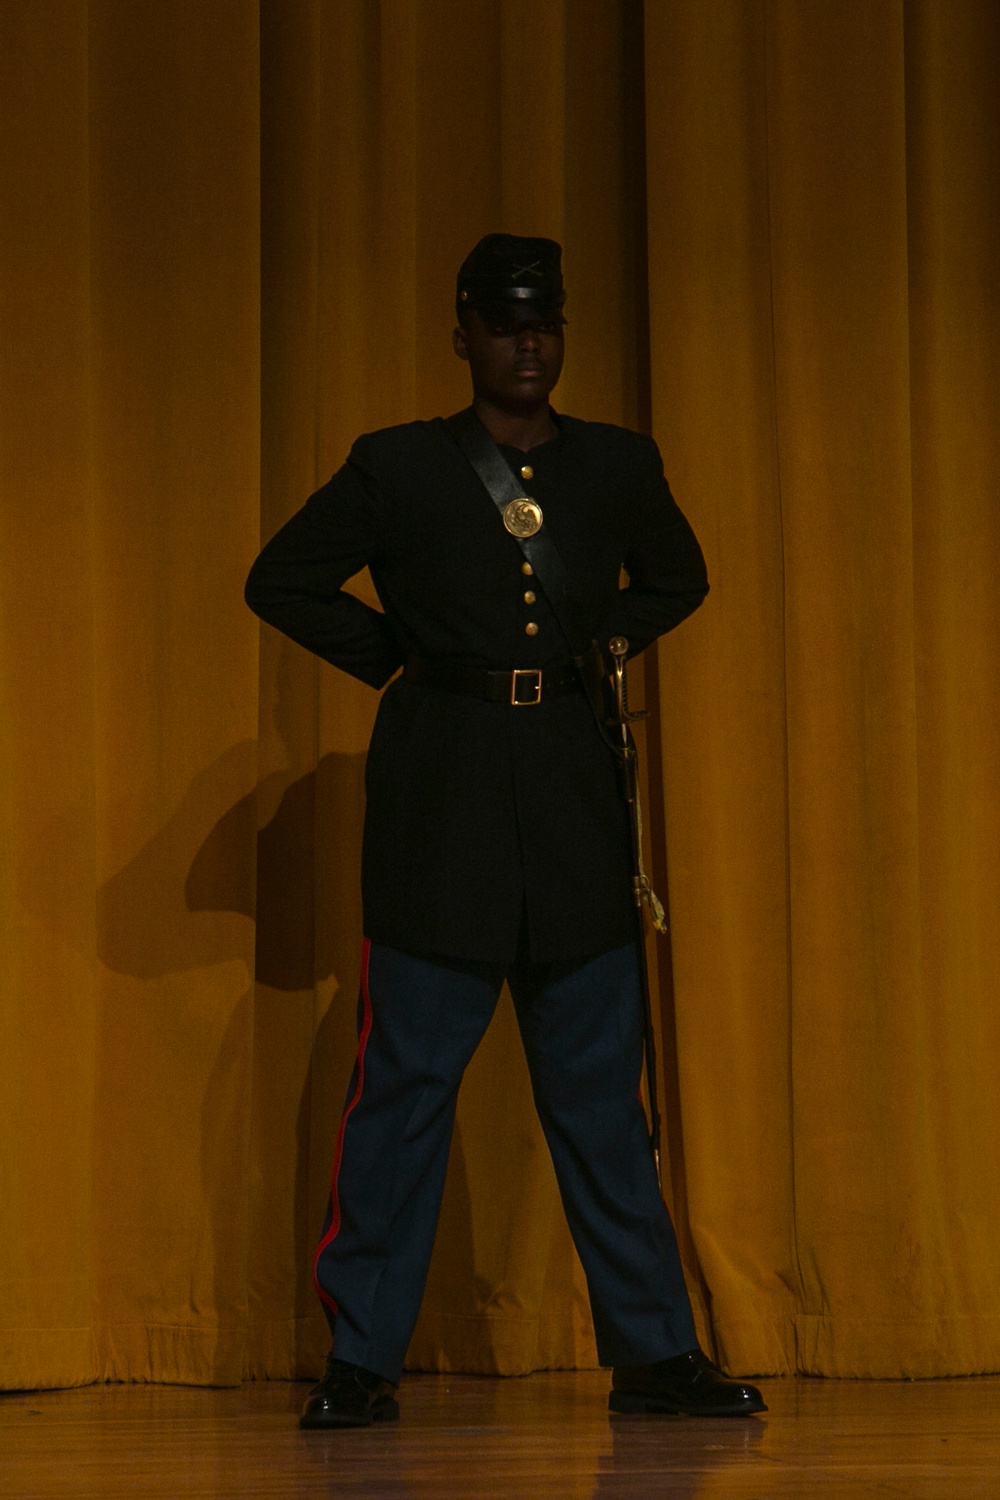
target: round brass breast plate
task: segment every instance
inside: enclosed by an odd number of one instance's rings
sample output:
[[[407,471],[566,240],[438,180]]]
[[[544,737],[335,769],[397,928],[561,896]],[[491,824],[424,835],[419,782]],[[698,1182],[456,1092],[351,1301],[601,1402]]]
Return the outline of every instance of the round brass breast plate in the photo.
[[[510,534],[517,538],[525,538],[535,535],[544,523],[541,507],[534,501],[527,497],[512,499],[504,508],[502,515],[504,525]]]

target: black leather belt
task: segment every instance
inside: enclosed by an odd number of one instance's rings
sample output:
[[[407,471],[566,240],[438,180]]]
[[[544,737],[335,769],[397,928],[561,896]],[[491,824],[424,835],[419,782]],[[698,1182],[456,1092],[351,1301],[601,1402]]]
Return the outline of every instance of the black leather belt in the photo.
[[[410,656],[407,661],[402,675],[407,680],[437,689],[513,706],[533,706],[568,693],[581,690],[580,678],[573,663],[567,663],[544,669],[516,669],[512,671],[490,670],[444,660]]]

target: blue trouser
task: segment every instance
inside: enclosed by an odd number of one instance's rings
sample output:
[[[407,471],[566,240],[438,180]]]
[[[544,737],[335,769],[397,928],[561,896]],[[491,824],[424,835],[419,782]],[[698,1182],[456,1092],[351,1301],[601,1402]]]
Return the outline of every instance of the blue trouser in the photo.
[[[436,962],[366,942],[359,1007],[359,1048],[336,1148],[331,1198],[316,1261],[316,1285],[333,1328],[335,1355],[398,1382],[423,1293],[445,1179],[459,1083],[494,1011],[505,976],[511,990],[540,1120],[550,1150],[569,1226],[587,1278],[601,1364],[646,1364],[691,1349],[697,1341],[673,1228],[659,1191],[639,1091],[643,1051],[637,956],[631,944],[580,964],[495,965]]]

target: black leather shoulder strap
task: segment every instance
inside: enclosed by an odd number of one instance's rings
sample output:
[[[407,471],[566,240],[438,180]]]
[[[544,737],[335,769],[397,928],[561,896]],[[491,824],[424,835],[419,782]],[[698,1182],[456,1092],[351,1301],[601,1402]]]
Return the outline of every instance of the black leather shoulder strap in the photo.
[[[593,647],[593,636],[584,609],[574,593],[571,577],[543,522],[535,535],[516,539],[526,559],[531,565],[566,638],[574,659],[584,656]],[[525,497],[523,486],[514,475],[493,439],[470,407],[445,420],[446,424],[492,500],[501,514],[511,500]]]

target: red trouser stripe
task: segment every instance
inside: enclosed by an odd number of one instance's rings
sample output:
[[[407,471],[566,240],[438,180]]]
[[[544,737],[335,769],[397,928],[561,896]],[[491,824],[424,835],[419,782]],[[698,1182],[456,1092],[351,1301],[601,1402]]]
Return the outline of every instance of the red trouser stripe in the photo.
[[[347,1121],[361,1097],[364,1084],[364,1058],[373,1018],[369,986],[370,940],[363,941],[360,982],[362,1014],[356,1063],[356,1085],[352,1096],[346,1106],[340,1124],[335,1150],[331,1181],[331,1217],[328,1229],[318,1245],[314,1261],[314,1285],[321,1300],[333,1313],[337,1313],[337,1302],[319,1285],[318,1270],[320,1257],[338,1234],[341,1221],[339,1194],[339,1179]]]

